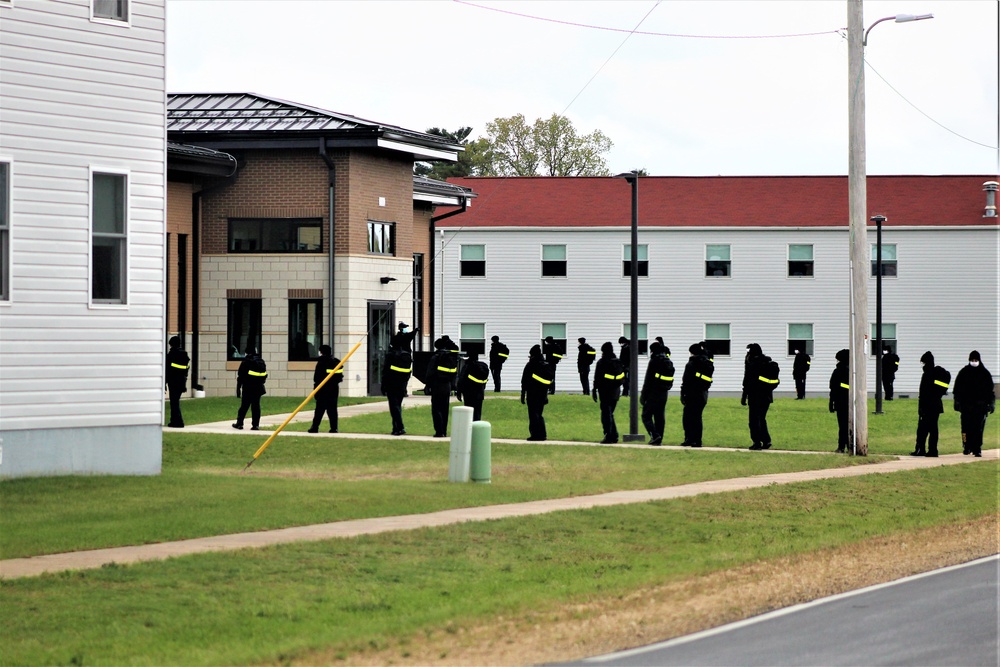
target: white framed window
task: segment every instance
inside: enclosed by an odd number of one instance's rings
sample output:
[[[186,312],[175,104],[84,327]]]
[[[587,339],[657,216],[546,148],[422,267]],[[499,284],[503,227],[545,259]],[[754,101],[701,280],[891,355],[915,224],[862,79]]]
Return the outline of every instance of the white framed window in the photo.
[[[12,164],[11,160],[0,157],[0,301],[10,301],[10,294],[11,236],[10,232],[11,222],[11,182]]]
[[[637,355],[648,355],[648,323],[637,323]],[[626,339],[631,340],[631,327],[630,323],[623,323],[622,328],[622,334]]]
[[[731,268],[731,246],[728,244],[707,244],[705,255],[705,277],[729,277],[732,275]]]
[[[486,252],[484,244],[469,244],[460,246],[460,277],[486,277]]]
[[[788,323],[787,356],[794,356],[796,350],[803,351],[811,356],[814,354],[813,323]]]
[[[882,348],[888,347],[894,352],[898,351],[897,328],[897,323],[888,323],[882,322]],[[877,353],[877,325],[873,321],[871,324],[871,335],[870,356],[874,358]]]
[[[730,323],[706,323],[704,340],[711,356],[731,356],[731,344]]]
[[[564,323],[541,323],[541,338],[544,340],[547,336],[552,336],[555,345],[553,350],[559,354],[565,355],[567,347],[567,325]]]
[[[91,16],[92,20],[106,21],[117,23],[129,23],[129,0],[92,0],[91,5]]]
[[[395,227],[395,223],[379,221],[368,221],[367,225],[368,233],[368,252],[374,254],[391,255],[395,255],[396,236]],[[316,227],[315,248],[309,248],[310,250],[321,251],[320,238],[320,227],[317,223]]]
[[[486,350],[485,323],[460,323],[460,337],[459,346],[461,351],[467,353],[474,352],[481,356],[485,354]]]
[[[127,304],[129,200],[129,176],[127,172],[91,168],[91,205],[90,209],[91,225],[90,284],[91,302],[95,304]]]
[[[897,259],[897,249],[896,244],[886,244],[884,242],[881,246],[882,253],[881,258],[882,277],[896,277],[898,274]],[[871,277],[877,277],[877,244],[871,244]]]
[[[788,250],[787,273],[788,277],[814,277],[814,267],[813,244],[789,244]]]
[[[541,247],[541,275],[544,277],[565,277],[567,274],[567,247],[563,244],[543,244]]]
[[[637,277],[648,277],[649,273],[648,248],[648,244],[637,244]],[[623,264],[622,277],[631,277],[631,243],[623,245]]]

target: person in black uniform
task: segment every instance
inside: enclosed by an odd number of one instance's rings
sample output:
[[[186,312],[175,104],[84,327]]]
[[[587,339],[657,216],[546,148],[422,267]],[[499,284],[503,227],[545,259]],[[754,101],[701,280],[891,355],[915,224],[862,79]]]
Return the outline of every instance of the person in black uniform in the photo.
[[[948,372],[935,367],[934,356],[931,351],[926,351],[920,358],[923,368],[918,397],[918,420],[915,449],[910,456],[917,456],[938,457],[938,447],[939,431],[938,427],[939,415],[944,412],[942,398],[948,390],[948,383],[940,374]]]
[[[456,396],[465,406],[473,408],[473,421],[481,421],[485,389],[489,379],[489,367],[478,358],[478,352],[471,351],[461,372],[458,377]]]
[[[758,343],[752,343],[747,346],[741,405],[748,406],[748,424],[752,443],[749,450],[765,450],[770,448],[772,443],[767,424],[767,413],[773,400],[773,391],[779,382],[777,374],[770,369],[775,366],[770,357],[764,355]]]
[[[803,350],[794,350],[793,373],[793,377],[796,389],[796,400],[801,400],[805,398],[806,386],[806,375],[810,369],[811,365],[811,357]]]
[[[649,346],[650,356],[639,398],[642,407],[641,418],[650,438],[649,445],[661,445],[665,429],[665,409],[668,398],[668,392],[672,388],[675,369],[667,354],[665,346],[658,340]]]
[[[961,424],[963,448],[963,454],[972,454],[977,457],[981,457],[984,430],[988,415],[995,411],[995,393],[992,375],[982,363],[980,353],[974,350],[969,355],[969,363],[959,371],[953,387],[954,408],[961,413]]]
[[[586,343],[586,339],[582,337],[579,340],[577,365],[584,396],[590,394],[590,369],[596,358],[596,351],[593,347]]]
[[[449,406],[452,387],[458,371],[458,355],[454,345],[448,336],[443,336],[434,342],[435,351],[429,359],[426,375],[427,383],[431,390],[431,407],[434,430],[434,437],[447,437],[447,429],[449,414]]]
[[[343,379],[343,368],[337,368],[341,360],[332,356],[332,348],[328,345],[320,345],[319,350],[320,354],[314,372],[314,388],[318,387],[329,374],[333,375],[315,394],[316,406],[312,424],[308,432],[317,433],[325,413],[329,420],[330,427],[329,433],[338,433],[338,412],[339,386]]]
[[[552,381],[552,373],[549,365],[545,362],[540,345],[533,345],[529,352],[529,360],[523,371],[521,381],[521,403],[527,405],[529,424],[529,441],[544,441],[547,437],[546,427],[543,414],[544,408],[548,401],[548,388]]]
[[[708,391],[711,385],[714,371],[714,365],[710,360],[705,348],[701,343],[695,343],[689,347],[689,360],[685,367],[681,388],[681,402],[684,407],[682,420],[685,436],[681,446],[702,447],[703,423],[702,419],[704,409],[707,405]]]
[[[169,350],[166,356],[165,381],[169,396],[170,416],[168,427],[183,428],[184,423],[180,405],[180,397],[187,390],[186,385],[189,372],[190,359],[188,355],[180,346],[180,337],[172,336],[168,342]]]
[[[402,417],[402,403],[407,393],[407,387],[412,371],[412,356],[408,348],[400,348],[392,344],[387,350],[383,370],[381,388],[382,393],[386,396],[392,423],[392,435],[397,436],[406,434],[405,428]]]
[[[501,392],[501,376],[502,366],[509,356],[509,348],[501,342],[498,336],[494,335],[491,339],[491,346],[489,354],[489,367],[494,383],[494,392]]]
[[[622,385],[622,390],[621,395],[626,398],[629,394],[630,382],[631,357],[632,353],[630,345],[630,340],[624,336],[620,336],[618,340],[620,347],[618,358],[624,370],[625,376]]]
[[[594,402],[600,402],[601,420],[604,436],[600,444],[613,444],[619,442],[619,436],[614,417],[614,412],[621,395],[622,383],[627,376],[620,361],[616,356],[612,342],[605,342],[601,347],[602,357],[596,362],[592,395]]]
[[[829,409],[831,413],[836,412],[838,424],[838,444],[837,453],[845,453],[850,443],[848,424],[849,407],[851,398],[850,391],[850,351],[845,348],[836,353],[835,358],[837,363],[831,375],[829,385]]]
[[[407,324],[399,321],[397,333],[392,336],[389,343],[390,347],[394,347],[399,350],[411,351],[411,345],[413,340],[419,331],[419,329],[410,330]]]
[[[885,400],[889,401],[893,401],[893,387],[895,375],[898,369],[900,359],[892,350],[889,346],[884,346],[882,360],[882,382]]]
[[[245,355],[239,367],[237,374],[237,385],[236,396],[242,398],[241,406],[238,411],[237,420],[231,427],[242,431],[248,409],[251,413],[251,430],[259,430],[261,397],[266,393],[265,384],[267,377],[266,363],[252,345],[248,345],[245,351]]]
[[[543,354],[552,371],[553,381],[549,388],[549,394],[554,396],[556,385],[555,380],[557,364],[563,359],[565,351],[561,343],[556,342],[552,336],[547,336],[542,342],[542,346]]]

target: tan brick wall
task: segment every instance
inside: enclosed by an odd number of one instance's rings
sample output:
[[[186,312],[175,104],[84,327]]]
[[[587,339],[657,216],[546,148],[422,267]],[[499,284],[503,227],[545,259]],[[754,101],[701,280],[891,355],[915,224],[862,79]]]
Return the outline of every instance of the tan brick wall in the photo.
[[[192,205],[194,186],[189,183],[169,182],[167,186],[167,241],[169,246],[167,254],[167,291],[166,296],[169,306],[167,314],[167,337],[179,333],[179,325],[178,308],[179,304],[178,291],[179,268],[178,263],[178,235],[186,235],[187,259],[187,302],[186,323],[189,334],[192,329],[193,306],[191,296],[194,261],[192,250],[192,234],[193,224]],[[189,336],[186,341],[189,347],[191,340]]]

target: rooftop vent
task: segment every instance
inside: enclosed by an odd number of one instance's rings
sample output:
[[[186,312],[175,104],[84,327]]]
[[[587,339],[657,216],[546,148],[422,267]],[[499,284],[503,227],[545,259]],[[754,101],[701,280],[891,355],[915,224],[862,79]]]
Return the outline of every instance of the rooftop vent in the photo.
[[[996,197],[998,189],[1000,189],[1000,184],[996,181],[988,181],[983,184],[983,189],[986,193],[986,204],[983,217],[989,218],[993,218],[997,217],[997,212]]]

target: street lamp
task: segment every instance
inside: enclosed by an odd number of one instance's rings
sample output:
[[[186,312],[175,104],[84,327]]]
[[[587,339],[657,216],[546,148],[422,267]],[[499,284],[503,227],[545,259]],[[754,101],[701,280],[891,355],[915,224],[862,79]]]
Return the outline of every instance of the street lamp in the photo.
[[[851,328],[850,349],[852,378],[850,382],[852,394],[850,409],[850,426],[854,455],[868,455],[867,394],[867,360],[865,347],[869,339],[868,322],[868,283],[869,271],[866,208],[865,115],[864,50],[870,30],[879,23],[890,20],[900,23],[933,18],[932,14],[918,15],[901,14],[880,19],[864,30],[862,0],[848,0],[848,19],[849,155],[848,175],[849,195],[851,294]]]
[[[631,186],[631,234],[630,281],[631,300],[630,321],[630,341],[629,396],[629,432],[623,436],[623,442],[644,442],[646,437],[638,432],[638,335],[638,304],[637,300],[638,284],[638,234],[637,230],[638,220],[638,197],[637,188],[639,175],[637,170],[616,175],[616,178],[624,178]]]
[[[883,414],[882,405],[883,394],[882,389],[882,356],[883,352],[882,331],[882,223],[888,219],[882,215],[875,215],[869,219],[876,223],[877,236],[876,245],[876,349],[875,397],[876,405],[875,414]]]

